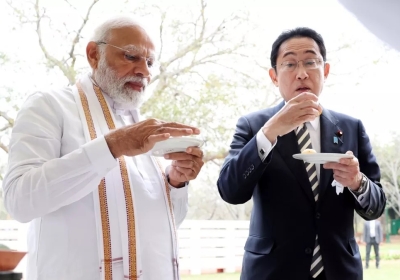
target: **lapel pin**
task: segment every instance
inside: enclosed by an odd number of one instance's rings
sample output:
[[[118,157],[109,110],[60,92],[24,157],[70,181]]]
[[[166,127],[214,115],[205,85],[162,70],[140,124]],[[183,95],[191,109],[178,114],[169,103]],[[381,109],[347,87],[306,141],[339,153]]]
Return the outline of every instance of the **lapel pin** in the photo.
[[[333,137],[333,140],[334,144],[339,144],[340,141],[343,145],[342,135],[343,137],[343,133],[340,129],[334,134],[337,135]]]
[[[333,142],[334,144],[338,144],[338,137],[336,136],[333,137]]]

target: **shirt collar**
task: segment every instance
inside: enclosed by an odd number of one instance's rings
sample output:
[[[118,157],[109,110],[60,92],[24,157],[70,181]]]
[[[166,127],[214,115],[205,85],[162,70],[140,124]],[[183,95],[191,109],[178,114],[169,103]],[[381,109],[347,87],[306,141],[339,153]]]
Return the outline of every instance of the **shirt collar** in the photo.
[[[319,125],[320,119],[320,117],[316,117],[314,120],[309,122],[314,129],[315,130],[317,130]]]

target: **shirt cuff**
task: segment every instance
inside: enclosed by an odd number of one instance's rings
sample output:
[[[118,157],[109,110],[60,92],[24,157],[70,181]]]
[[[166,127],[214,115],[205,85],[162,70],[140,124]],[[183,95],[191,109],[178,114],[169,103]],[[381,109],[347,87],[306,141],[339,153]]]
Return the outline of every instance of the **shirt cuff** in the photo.
[[[276,140],[273,146],[271,143],[261,130],[263,129],[260,129],[258,133],[256,135],[257,148],[259,156],[262,162],[263,161],[264,161],[274,146],[275,146],[277,142]]]
[[[184,197],[187,193],[188,189],[187,186],[189,185],[189,181],[184,182],[185,184],[184,186],[179,188],[175,187],[170,184],[169,185],[169,180],[168,183],[168,184],[171,191],[171,195],[173,195],[177,197],[177,198]],[[165,169],[165,175],[167,179],[168,180],[169,171],[171,167],[169,164]]]
[[[188,193],[188,189],[187,187],[189,184],[189,182],[185,182],[185,185],[183,187],[179,188],[174,187],[171,185],[169,185],[170,189],[171,198],[172,196],[174,199],[178,199],[182,198],[187,197]]]
[[[104,136],[102,136],[91,141],[83,145],[83,149],[88,157],[94,169],[97,174],[102,175],[110,171],[117,166],[118,163],[116,159],[115,159],[110,151]]]
[[[370,194],[370,183],[368,180],[367,185],[365,192],[361,194],[358,196],[352,191],[350,189],[350,191],[356,199],[361,207],[364,208],[366,208],[368,205]]]

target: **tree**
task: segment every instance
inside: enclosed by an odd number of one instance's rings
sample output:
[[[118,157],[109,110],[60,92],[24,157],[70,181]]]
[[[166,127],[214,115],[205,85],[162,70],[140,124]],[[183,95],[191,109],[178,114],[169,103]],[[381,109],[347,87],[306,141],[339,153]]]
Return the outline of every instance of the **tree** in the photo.
[[[393,133],[393,135],[390,142],[386,144],[376,145],[374,149],[381,169],[381,173],[382,177],[381,182],[387,198],[387,207],[391,208],[395,212],[398,217],[400,217],[400,142],[399,133]]]
[[[1,150],[6,153],[8,153],[8,148],[6,144],[2,141],[2,137],[5,133],[5,131],[8,131],[13,126],[14,122],[14,120],[10,117],[6,111],[6,109],[5,104],[9,104],[7,103],[10,102],[9,89],[1,87],[0,88],[0,93],[1,91],[0,100],[0,105],[0,118],[0,152],[2,151]],[[4,54],[0,52],[0,66],[4,66],[9,61],[8,57]],[[1,179],[1,172],[0,174],[0,181]]]
[[[206,140],[204,160],[210,169],[218,170],[227,153],[237,118],[245,112],[266,106],[275,101],[269,83],[264,79],[264,74],[256,64],[248,63],[246,69],[239,68],[240,62],[253,60],[248,54],[254,46],[246,40],[250,22],[247,13],[239,12],[216,23],[209,20],[207,2],[200,0],[198,6],[183,12],[177,11],[176,7],[165,7],[146,5],[137,6],[132,12],[144,18],[149,17],[158,25],[159,57],[160,67],[153,77],[149,89],[154,93],[141,109],[144,116],[187,123],[202,128],[202,137]],[[65,84],[74,84],[78,75],[88,70],[85,61],[84,44],[88,35],[87,29],[95,14],[96,6],[105,1],[93,0],[78,9],[68,0],[56,0],[58,6],[62,6],[71,18],[78,19],[72,22],[66,22],[54,16],[50,7],[43,5],[40,0],[35,0],[23,5],[19,1],[6,0],[11,12],[24,28],[29,28],[37,39],[28,43],[38,47],[47,72],[57,73],[64,77]],[[208,185],[214,192],[212,205],[216,207],[221,204],[226,211],[216,211],[218,217],[244,218],[243,206],[234,207],[224,205],[216,192],[215,182],[217,174],[212,178],[200,179],[197,181]],[[8,136],[14,123],[14,118],[0,108],[0,116],[4,124],[3,132],[7,137],[0,147],[7,153]],[[54,40],[64,42],[60,47],[54,48]],[[10,106],[16,112],[18,106]]]
[[[232,35],[232,30],[239,30],[239,27],[248,24],[249,20],[245,14],[235,14],[215,25],[210,24],[207,19],[207,5],[205,1],[201,0],[198,8],[191,15],[189,21],[174,18],[173,8],[163,10],[158,6],[141,6],[133,10],[134,14],[151,15],[153,19],[159,18],[159,32],[160,50],[159,54],[160,66],[159,73],[152,78],[151,85],[153,89],[153,95],[142,109],[142,113],[149,116],[176,121],[182,121],[202,127],[209,127],[206,138],[209,144],[214,143],[226,147],[227,131],[232,132],[232,122],[223,121],[223,118],[233,119],[250,106],[255,107],[257,99],[246,98],[245,102],[241,102],[242,106],[237,107],[237,100],[243,100],[241,88],[247,91],[259,92],[260,86],[266,84],[261,81],[253,78],[234,66],[241,59],[250,59],[246,54],[251,46],[246,40],[245,36]],[[89,21],[95,6],[100,0],[94,0],[87,6],[80,23],[75,25],[76,30],[70,30],[66,23],[59,23],[47,12],[46,8],[41,6],[39,0],[35,0],[29,8],[20,6],[15,1],[7,0],[16,17],[20,18],[22,24],[30,25],[36,35],[38,44],[48,68],[60,71],[66,78],[69,84],[74,84],[77,74],[88,69],[77,69],[77,65],[83,60],[82,49],[78,49],[85,28]],[[64,38],[67,33],[63,50],[52,50],[47,45],[50,40],[54,40],[54,32],[42,32],[45,27],[54,29]],[[226,152],[217,147],[208,146],[212,151],[206,155],[206,160],[213,160],[217,158],[224,158]],[[6,129],[12,128],[13,120],[2,112],[1,116],[9,121]],[[78,13],[68,1],[64,0],[67,5],[74,13]]]

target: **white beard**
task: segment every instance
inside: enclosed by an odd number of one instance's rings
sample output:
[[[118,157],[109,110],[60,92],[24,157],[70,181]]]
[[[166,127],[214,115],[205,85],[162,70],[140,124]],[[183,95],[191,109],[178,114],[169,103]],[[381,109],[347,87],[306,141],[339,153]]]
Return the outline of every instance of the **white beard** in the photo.
[[[134,108],[138,108],[142,105],[145,100],[145,89],[147,85],[147,79],[133,76],[129,77],[118,78],[116,72],[109,67],[104,55],[101,55],[98,65],[98,67],[95,72],[94,70],[93,77],[95,81],[101,89],[103,91],[110,96],[113,100],[115,102],[123,104],[130,104]],[[125,86],[127,82],[143,83],[143,90],[139,91],[134,90]]]

